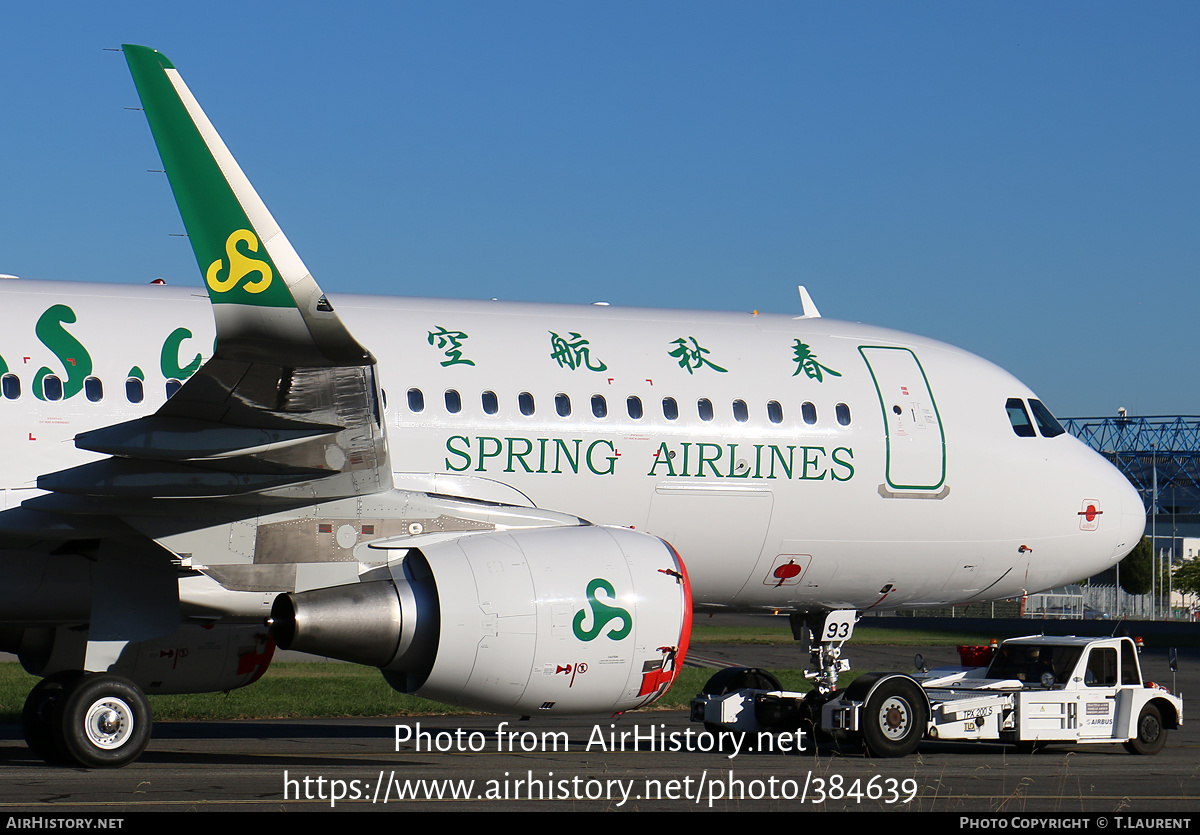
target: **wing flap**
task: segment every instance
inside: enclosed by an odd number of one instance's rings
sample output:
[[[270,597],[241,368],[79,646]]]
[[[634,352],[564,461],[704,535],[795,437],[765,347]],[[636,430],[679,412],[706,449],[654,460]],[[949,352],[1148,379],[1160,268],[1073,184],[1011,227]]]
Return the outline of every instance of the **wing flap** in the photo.
[[[38,477],[38,488],[64,494],[121,498],[221,498],[258,493],[313,481],[326,475],[322,470],[300,470],[258,473],[208,469],[184,464],[170,464],[160,461],[146,462],[120,458],[110,458]]]
[[[218,459],[255,453],[273,452],[316,438],[331,439],[342,427],[299,423],[295,425],[269,428],[223,425],[217,422],[160,415],[156,415],[82,434],[76,437],[76,447],[115,456],[179,461]]]

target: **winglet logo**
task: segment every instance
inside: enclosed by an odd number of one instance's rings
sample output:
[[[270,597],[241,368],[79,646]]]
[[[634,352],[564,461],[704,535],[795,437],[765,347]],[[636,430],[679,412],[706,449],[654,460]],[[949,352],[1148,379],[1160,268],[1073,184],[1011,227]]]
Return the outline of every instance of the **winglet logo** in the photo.
[[[254,233],[246,229],[239,229],[230,234],[225,243],[228,266],[223,259],[216,259],[209,266],[206,273],[206,282],[214,293],[223,294],[230,291],[241,284],[241,288],[247,293],[254,294],[262,293],[271,285],[274,273],[268,261],[251,257],[239,250],[238,244],[242,244],[252,253],[257,253],[260,245]],[[259,275],[256,279],[240,284],[243,280],[255,274]],[[226,277],[222,278],[219,274],[227,269]]]
[[[620,620],[624,625],[610,629],[606,636],[614,641],[624,639],[632,630],[632,619],[627,610],[600,602],[596,597],[597,590],[603,590],[607,598],[615,600],[617,595],[611,583],[602,578],[595,578],[587,585],[587,594],[588,604],[591,610],[592,627],[585,631],[583,625],[586,615],[586,609],[577,610],[573,620],[573,632],[578,639],[585,642],[593,641],[612,620]]]

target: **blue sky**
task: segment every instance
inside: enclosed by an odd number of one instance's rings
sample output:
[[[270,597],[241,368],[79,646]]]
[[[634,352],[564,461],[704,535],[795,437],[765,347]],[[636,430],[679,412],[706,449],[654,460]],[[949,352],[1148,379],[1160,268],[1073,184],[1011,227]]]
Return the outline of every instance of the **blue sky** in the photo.
[[[120,53],[103,51],[129,41],[154,46],[172,59],[325,290],[798,313],[795,284],[805,283],[825,316],[880,324],[942,339],[998,362],[1031,385],[1059,415],[1200,413],[1200,389],[1193,380],[1200,278],[1200,63],[1195,54],[1200,5],[1193,3],[517,2],[241,3],[9,3],[0,7],[7,68],[0,90],[4,159],[0,208],[0,271],[29,278],[198,284],[199,277],[164,177],[146,125]]]

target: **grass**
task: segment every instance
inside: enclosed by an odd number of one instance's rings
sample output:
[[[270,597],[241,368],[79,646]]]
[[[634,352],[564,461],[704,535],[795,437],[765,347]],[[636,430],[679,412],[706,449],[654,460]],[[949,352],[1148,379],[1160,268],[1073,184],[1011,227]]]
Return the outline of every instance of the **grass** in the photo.
[[[852,645],[930,646],[950,646],[986,644],[992,637],[1005,638],[1009,635],[977,634],[907,629],[899,630],[857,627],[853,633]],[[763,644],[789,645],[794,643],[786,619],[780,618],[779,626],[745,627],[731,627],[707,625],[703,616],[698,616],[693,624],[692,643]]]
[[[325,662],[305,663],[274,663],[260,681],[249,687],[222,693],[170,695],[150,695],[149,700],[156,720],[184,720],[250,718],[312,718],[372,716],[426,715],[476,712],[402,694],[391,689],[376,669],[357,665]],[[17,663],[0,664],[0,722],[18,722],[25,698],[38,679],[25,673]]]
[[[168,695],[151,695],[149,699],[156,720],[224,720],[240,718],[322,718],[468,714],[478,712],[398,693],[390,688],[376,669],[351,664],[314,662],[274,664],[259,682],[249,687],[223,693]],[[19,722],[24,700],[38,679],[26,673],[15,663],[0,664],[0,723]],[[713,670],[685,668],[668,694],[655,705],[655,709],[683,709],[701,689]],[[785,688],[806,692],[809,688],[799,669],[776,672]]]
[[[254,718],[318,718],[466,714],[477,712],[398,693],[390,688],[376,669],[357,665],[325,662],[293,663],[274,663],[263,678],[253,686],[224,693],[193,694],[149,697],[156,720],[189,720]],[[906,630],[862,629],[855,629],[854,644],[950,646],[987,643],[991,636]],[[692,637],[693,645],[708,643],[793,645],[790,631],[785,627],[727,627],[706,625],[700,618]],[[19,722],[24,700],[38,679],[28,674],[16,663],[0,663],[0,722]],[[684,709],[714,671],[685,667],[669,693],[654,706],[660,709]],[[801,670],[774,671],[785,689],[802,692],[810,689]],[[858,673],[854,671],[839,676],[839,686],[845,688]]]
[[[201,720],[247,718],[316,718],[467,714],[476,712],[398,693],[390,688],[376,669],[357,665],[325,662],[272,664],[264,678],[252,686],[223,693],[149,696],[156,720]],[[692,644],[714,643],[794,645],[787,623],[781,618],[779,626],[751,627],[707,626],[701,617],[693,630]],[[941,645],[987,642],[978,636],[928,632],[857,629],[853,640],[860,644]],[[0,663],[0,722],[19,722],[24,700],[38,679],[28,674],[16,663]],[[714,671],[685,667],[669,693],[654,706],[660,709],[684,709]],[[800,670],[774,671],[786,689],[804,692],[810,689]],[[854,677],[854,673],[841,676],[838,683],[844,687]]]

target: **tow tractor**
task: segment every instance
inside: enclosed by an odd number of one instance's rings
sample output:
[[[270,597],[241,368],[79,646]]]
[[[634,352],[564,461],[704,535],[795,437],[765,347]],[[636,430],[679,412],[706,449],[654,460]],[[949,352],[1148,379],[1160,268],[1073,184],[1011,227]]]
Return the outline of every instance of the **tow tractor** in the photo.
[[[691,704],[691,718],[712,730],[744,732],[807,730],[861,739],[869,755],[896,758],[913,752],[922,739],[1010,743],[1030,749],[1045,743],[1122,743],[1131,754],[1155,754],[1164,747],[1168,730],[1181,727],[1182,699],[1142,677],[1137,647],[1132,639],[1034,636],[1006,640],[997,648],[969,648],[986,666],[943,668],[911,674],[869,673],[858,677],[843,691],[801,693],[784,691],[768,671],[733,667],[716,674]],[[1176,670],[1176,657],[1172,650],[1171,669]]]

